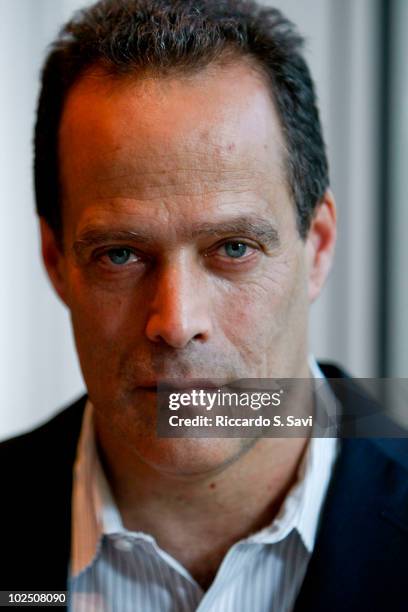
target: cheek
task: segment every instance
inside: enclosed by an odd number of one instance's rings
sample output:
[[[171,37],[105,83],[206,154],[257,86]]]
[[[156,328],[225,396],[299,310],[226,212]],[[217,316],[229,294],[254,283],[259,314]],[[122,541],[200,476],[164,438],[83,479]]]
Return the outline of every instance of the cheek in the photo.
[[[75,270],[71,276],[70,289],[70,308],[72,324],[78,353],[85,379],[102,379],[106,381],[117,372],[122,356],[140,331],[141,324],[138,307],[127,293],[121,292],[104,291],[93,285],[79,272]]]
[[[275,262],[258,278],[244,283],[233,285],[223,292],[218,304],[216,315],[222,329],[222,333],[247,361],[261,363],[266,350],[271,346],[281,344],[292,333],[295,322],[303,321],[306,290],[302,259],[298,256]]]
[[[69,305],[74,326],[86,334],[92,334],[95,339],[111,341],[122,336],[130,335],[132,330],[137,329],[141,307],[137,300],[137,292],[121,287],[106,289],[101,285],[92,281],[79,269],[74,268],[70,276],[70,290]]]

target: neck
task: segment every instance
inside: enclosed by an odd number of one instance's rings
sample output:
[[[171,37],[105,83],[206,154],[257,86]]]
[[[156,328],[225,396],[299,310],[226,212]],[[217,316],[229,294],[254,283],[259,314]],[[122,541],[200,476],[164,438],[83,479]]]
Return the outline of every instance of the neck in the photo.
[[[142,531],[154,536],[160,547],[179,561],[204,589],[208,587],[228,549],[236,542],[259,530],[272,522],[289,490],[296,480],[298,468],[307,444],[307,438],[260,439],[245,454],[218,473],[192,478],[179,478],[158,472],[142,462],[130,461],[122,447],[104,443],[103,432],[97,431],[102,461],[125,527],[132,531]]]

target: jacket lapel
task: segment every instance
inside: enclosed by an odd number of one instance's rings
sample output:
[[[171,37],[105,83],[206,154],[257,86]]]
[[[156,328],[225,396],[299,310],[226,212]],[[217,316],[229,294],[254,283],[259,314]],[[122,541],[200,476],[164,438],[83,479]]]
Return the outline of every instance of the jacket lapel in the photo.
[[[3,490],[13,500],[0,508],[2,530],[1,537],[1,548],[5,561],[0,578],[3,590],[66,590],[71,536],[71,508],[72,470],[86,397],[80,400],[34,431],[0,444],[1,465],[8,466],[1,476]]]
[[[408,608],[407,584],[408,568],[408,441],[404,439],[367,439],[346,437],[340,440],[341,447],[321,516],[315,546],[295,608],[295,612],[378,612],[389,610],[396,612],[405,612]],[[325,376],[334,376],[332,371]]]

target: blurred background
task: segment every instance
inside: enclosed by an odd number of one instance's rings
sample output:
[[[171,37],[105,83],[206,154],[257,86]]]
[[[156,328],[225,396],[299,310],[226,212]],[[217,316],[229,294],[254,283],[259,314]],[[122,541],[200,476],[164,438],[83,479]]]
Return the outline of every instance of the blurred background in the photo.
[[[335,266],[322,296],[312,309],[311,332],[312,351],[318,358],[337,362],[357,377],[408,377],[408,235],[408,209],[404,197],[408,189],[408,77],[408,0],[277,0],[263,3],[278,7],[295,22],[306,39],[306,56],[316,83],[331,169],[331,184],[337,200],[339,215],[339,236]],[[32,178],[32,136],[40,68],[49,43],[72,12],[85,4],[84,0],[0,0],[0,57],[2,84],[0,94],[0,182],[2,254],[0,293],[0,439],[16,434],[41,422],[83,392],[84,386],[75,354],[68,313],[53,294],[42,267],[37,222],[34,210]]]

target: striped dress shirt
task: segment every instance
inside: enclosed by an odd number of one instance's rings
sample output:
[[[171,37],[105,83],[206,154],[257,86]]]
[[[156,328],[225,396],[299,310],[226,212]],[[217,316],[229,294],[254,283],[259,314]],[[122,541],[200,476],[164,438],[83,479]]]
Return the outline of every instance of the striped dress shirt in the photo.
[[[306,571],[313,548],[320,514],[338,449],[337,439],[333,437],[311,438],[299,468],[297,480],[289,492],[278,514],[269,526],[235,543],[225,556],[209,589],[205,593],[189,573],[176,559],[160,548],[154,538],[148,533],[128,531],[124,526],[97,454],[94,435],[92,404],[88,401],[85,409],[74,469],[71,556],[69,575],[69,611],[76,612],[247,612],[287,612],[292,610]],[[315,377],[323,377],[316,363],[312,361],[311,368]]]

